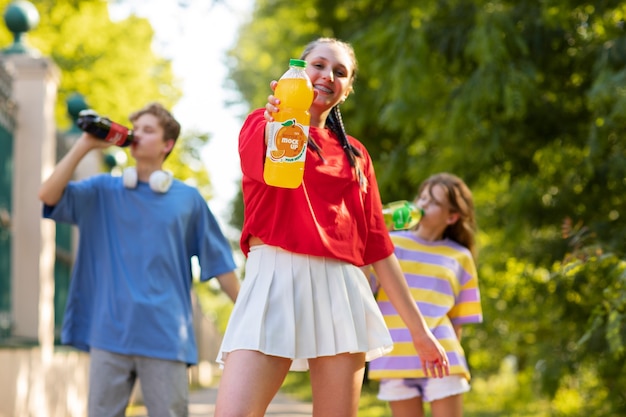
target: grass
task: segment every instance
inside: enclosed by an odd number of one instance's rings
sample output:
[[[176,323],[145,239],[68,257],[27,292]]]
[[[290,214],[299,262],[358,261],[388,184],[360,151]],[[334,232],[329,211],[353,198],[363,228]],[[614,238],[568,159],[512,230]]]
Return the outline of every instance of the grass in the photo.
[[[464,417],[550,417],[550,405],[546,400],[538,399],[532,391],[532,385],[525,382],[525,377],[502,372],[486,379],[482,378],[474,378],[471,391],[464,396]],[[364,384],[359,403],[359,417],[391,417],[391,412],[387,403],[377,399],[378,385],[377,381],[369,381]],[[281,388],[281,392],[303,401],[311,401],[311,396],[309,374],[302,372],[290,372]],[[426,405],[426,416],[431,416],[430,411]]]

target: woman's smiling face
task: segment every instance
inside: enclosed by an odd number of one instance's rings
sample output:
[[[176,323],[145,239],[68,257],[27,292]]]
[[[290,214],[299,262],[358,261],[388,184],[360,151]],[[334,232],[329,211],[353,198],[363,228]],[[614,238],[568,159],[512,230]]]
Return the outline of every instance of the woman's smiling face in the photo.
[[[352,90],[352,84],[354,76],[354,62],[351,56],[345,48],[338,44],[328,43],[320,43],[311,50],[304,59],[307,63],[306,71],[317,94],[315,99],[311,107],[311,111],[316,111],[321,113],[330,109],[345,100]]]

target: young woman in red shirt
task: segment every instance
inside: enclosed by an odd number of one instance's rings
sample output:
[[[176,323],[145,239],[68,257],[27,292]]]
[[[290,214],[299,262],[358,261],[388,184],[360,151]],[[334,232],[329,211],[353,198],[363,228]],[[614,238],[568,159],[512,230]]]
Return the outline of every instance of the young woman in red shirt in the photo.
[[[365,362],[390,352],[393,344],[361,266],[372,265],[382,285],[410,330],[426,371],[434,376],[447,375],[448,365],[444,350],[431,333],[410,294],[398,262],[382,216],[382,207],[372,162],[365,147],[353,137],[346,135],[338,106],[350,95],[357,70],[356,58],[350,45],[332,38],[320,38],[306,46],[301,58],[307,62],[306,70],[314,89],[308,145],[302,185],[294,189],[267,186],[263,179],[263,167],[267,142],[266,127],[279,108],[279,100],[271,94],[265,107],[251,112],[240,132],[239,149],[243,175],[244,223],[240,244],[247,258],[245,278],[226,331],[218,359],[224,365],[215,411],[217,417],[262,416],[290,370],[310,371],[314,417],[348,417],[357,415]],[[276,81],[271,81],[271,89],[276,89]]]

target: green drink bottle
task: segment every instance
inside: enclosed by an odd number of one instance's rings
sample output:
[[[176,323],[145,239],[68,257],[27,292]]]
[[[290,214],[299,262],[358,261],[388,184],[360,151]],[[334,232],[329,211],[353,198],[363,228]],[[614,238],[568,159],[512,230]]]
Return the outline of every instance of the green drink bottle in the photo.
[[[419,208],[411,202],[404,200],[400,200],[383,205],[383,215],[387,229],[391,231],[396,230],[404,230],[411,229],[416,226],[424,215],[423,209]]]

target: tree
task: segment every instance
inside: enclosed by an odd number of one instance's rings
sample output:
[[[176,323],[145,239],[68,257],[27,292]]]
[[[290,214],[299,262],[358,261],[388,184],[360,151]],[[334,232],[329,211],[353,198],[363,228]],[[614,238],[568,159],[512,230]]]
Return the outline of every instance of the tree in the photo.
[[[40,21],[37,27],[26,35],[28,44],[50,58],[61,70],[61,81],[58,94],[57,121],[61,127],[67,127],[69,123],[64,103],[68,96],[77,93],[83,94],[91,105],[96,106],[98,111],[122,122],[127,121],[130,112],[142,106],[148,101],[159,100],[167,107],[172,107],[181,96],[181,92],[172,73],[171,62],[155,55],[151,47],[154,32],[148,20],[132,16],[118,23],[110,20],[106,2],[95,0],[66,1],[32,0],[39,12]],[[4,9],[10,1],[3,0],[0,4]]]

